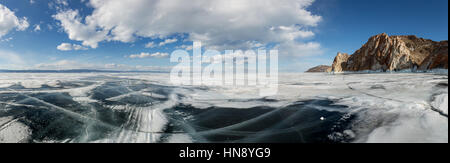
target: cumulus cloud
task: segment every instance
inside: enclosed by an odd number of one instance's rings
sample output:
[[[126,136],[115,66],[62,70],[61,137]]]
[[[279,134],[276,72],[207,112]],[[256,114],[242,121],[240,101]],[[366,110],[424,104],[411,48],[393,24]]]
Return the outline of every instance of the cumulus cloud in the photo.
[[[162,42],[159,43],[159,46],[165,46],[165,45],[174,43],[178,41],[178,39],[174,38],[172,39],[167,39]]]
[[[8,42],[12,40],[13,38],[14,37],[9,37],[7,38],[0,38],[0,42]]]
[[[151,48],[156,47],[154,42],[150,42],[146,44],[145,47],[147,48]]]
[[[1,4],[0,5],[0,38],[7,34],[12,30],[15,29],[18,31],[23,31],[29,27],[29,24],[26,17],[20,18],[17,17],[14,12],[13,12],[8,8],[5,6]]]
[[[41,30],[41,28],[39,24],[35,24],[37,25],[34,25],[34,27],[33,31],[37,32]]]
[[[193,50],[193,46],[191,45],[183,45],[175,47],[178,49],[183,49],[187,51]]]
[[[80,45],[67,43],[63,43],[58,46],[57,47],[58,50],[63,51],[79,50],[85,50],[89,49]]]
[[[158,46],[160,47],[170,44],[175,43],[179,40],[176,38],[172,38],[174,39],[166,39],[158,44],[154,44],[156,43],[154,42],[153,41],[146,44],[145,47],[148,48],[153,48]]]
[[[154,53],[143,53],[145,52],[138,54],[133,54],[128,57],[130,58],[134,58],[132,59],[137,58],[166,58],[170,55],[167,53],[162,53],[158,52]]]
[[[61,5],[66,6],[70,5],[68,3],[68,0],[56,0],[55,3]]]
[[[182,0],[131,0],[127,1],[119,0],[89,0],[89,6],[93,8],[93,12],[85,17],[81,17],[77,10],[64,10],[53,16],[56,20],[60,21],[62,27],[72,40],[80,41],[86,46],[96,48],[99,42],[110,41],[133,42],[137,37],[152,38],[159,37],[167,40],[159,45],[164,45],[174,40],[167,39],[177,34],[187,34],[188,41],[202,41],[203,45],[219,50],[230,49],[242,49],[255,48],[254,45],[263,46],[269,44],[277,44],[288,49],[289,45],[310,45],[304,39],[313,37],[314,33],[309,29],[316,26],[321,21],[321,17],[306,10],[315,0],[192,0],[188,1]],[[126,12],[116,12],[131,9]],[[286,49],[278,49],[282,51]]]
[[[79,12],[76,10],[66,10],[68,11],[61,12],[55,15],[53,15],[54,18],[60,21],[61,25],[64,27],[64,31],[68,34],[69,39],[78,41],[82,41],[83,46],[89,46],[92,48],[97,48],[99,42],[107,39],[107,32],[109,31],[101,30],[97,30],[97,26],[96,25],[92,23],[88,23],[88,25],[82,23],[82,19],[79,15]]]
[[[278,44],[280,45],[276,46],[276,49],[280,49],[279,52],[281,55],[288,56],[308,56],[319,55],[323,54],[323,51],[321,47],[320,43],[314,42],[309,42],[305,43],[292,41],[293,42],[287,42],[283,44]]]

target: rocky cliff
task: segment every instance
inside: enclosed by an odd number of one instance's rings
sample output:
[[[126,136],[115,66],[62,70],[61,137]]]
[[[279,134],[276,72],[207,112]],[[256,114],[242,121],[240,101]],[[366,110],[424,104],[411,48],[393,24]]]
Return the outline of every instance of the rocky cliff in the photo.
[[[448,69],[448,41],[444,41],[438,42],[413,36],[389,36],[384,33],[372,37],[358,50],[354,54],[350,55],[343,53],[338,53],[332,66],[332,71],[334,72],[371,70],[376,71],[395,71],[408,69],[415,70],[428,70],[441,68]]]
[[[332,67],[331,66],[323,65],[319,65],[321,66],[317,66],[312,68],[305,72],[313,73],[320,72],[331,72]]]

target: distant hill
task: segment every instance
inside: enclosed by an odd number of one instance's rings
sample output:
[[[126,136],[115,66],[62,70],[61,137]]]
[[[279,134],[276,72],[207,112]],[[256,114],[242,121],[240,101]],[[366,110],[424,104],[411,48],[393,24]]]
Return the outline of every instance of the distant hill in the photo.
[[[326,72],[331,72],[331,68],[333,67],[326,65],[319,65],[321,66],[317,66],[310,69],[305,72],[311,73]]]

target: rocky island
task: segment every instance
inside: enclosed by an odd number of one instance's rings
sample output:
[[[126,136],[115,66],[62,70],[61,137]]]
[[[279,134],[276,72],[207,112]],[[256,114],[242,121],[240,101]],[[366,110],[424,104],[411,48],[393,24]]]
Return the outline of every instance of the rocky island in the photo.
[[[331,66],[325,65],[321,65],[314,67],[306,71],[307,73],[311,73],[326,72],[331,72],[332,68]]]

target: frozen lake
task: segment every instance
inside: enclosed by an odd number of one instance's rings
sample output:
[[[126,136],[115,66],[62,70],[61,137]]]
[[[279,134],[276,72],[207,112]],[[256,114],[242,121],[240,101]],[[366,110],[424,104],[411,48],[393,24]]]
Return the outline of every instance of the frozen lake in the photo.
[[[239,87],[175,86],[169,84],[169,74],[161,73],[66,73],[45,74],[41,73],[0,73],[0,142],[148,142],[152,143],[193,142],[244,142],[341,143],[364,142],[448,142],[448,75],[442,75],[413,73],[345,74],[338,75],[324,74],[284,73],[279,75],[279,88],[277,96],[259,97],[256,88]]]

